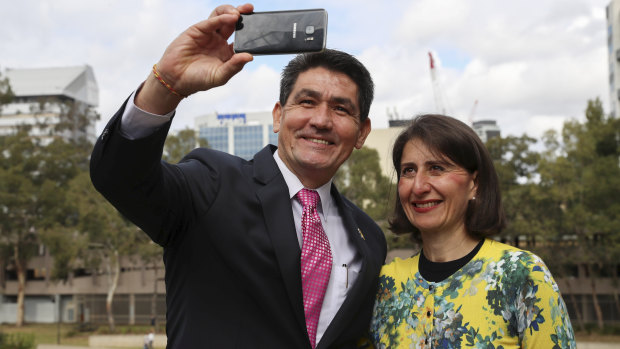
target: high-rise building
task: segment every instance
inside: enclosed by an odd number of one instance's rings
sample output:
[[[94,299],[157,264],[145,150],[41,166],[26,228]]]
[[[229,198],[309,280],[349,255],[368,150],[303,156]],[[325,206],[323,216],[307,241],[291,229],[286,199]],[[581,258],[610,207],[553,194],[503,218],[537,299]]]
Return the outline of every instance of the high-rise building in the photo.
[[[474,121],[472,127],[478,136],[479,136],[483,143],[485,143],[491,138],[496,137],[500,137],[500,129],[497,124],[496,120],[480,120],[478,121]]]
[[[620,111],[620,0],[612,0],[606,8],[607,24],[608,63],[609,74],[610,114],[618,118]]]
[[[277,145],[277,134],[273,132],[273,121],[271,112],[254,112],[250,113],[243,113],[225,114],[213,113],[195,118],[195,128],[198,129],[199,137],[207,140],[210,148],[218,150],[241,157],[247,160],[252,159],[254,155],[266,145],[271,144]]]
[[[95,128],[96,116],[92,108],[98,106],[99,92],[92,68],[87,65],[70,67],[25,69],[6,69],[4,76],[9,79],[9,84],[16,98],[9,104],[4,105],[0,111],[0,135],[12,134],[20,124],[32,126],[31,135],[43,138],[50,136],[50,127],[60,122],[60,115],[67,112],[68,104],[74,110],[84,114],[88,121],[86,125],[62,131],[61,136],[68,138],[84,137],[94,143],[97,137]]]

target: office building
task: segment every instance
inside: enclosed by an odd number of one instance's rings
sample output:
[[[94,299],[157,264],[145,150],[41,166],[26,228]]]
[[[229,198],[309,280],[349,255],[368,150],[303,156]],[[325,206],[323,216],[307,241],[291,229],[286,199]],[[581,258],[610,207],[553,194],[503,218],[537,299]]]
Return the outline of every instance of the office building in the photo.
[[[199,137],[207,140],[210,148],[222,151],[231,154],[236,155],[247,160],[252,159],[254,155],[266,145],[271,144],[277,145],[277,134],[273,132],[273,121],[271,112],[252,112],[248,113],[239,113],[227,114],[213,113],[195,118],[195,127],[198,131]]]
[[[497,124],[496,120],[481,120],[473,122],[472,127],[478,136],[479,136],[483,143],[485,143],[490,139],[496,137],[500,137],[500,129]]]
[[[11,103],[4,105],[0,111],[0,136],[16,132],[16,126],[23,125],[32,126],[31,135],[44,139],[50,137],[50,129],[61,121],[61,115],[67,114],[69,104],[76,111],[85,115],[89,121],[86,126],[62,131],[61,135],[66,138],[73,139],[84,137],[91,142],[96,141],[96,132],[95,127],[96,115],[92,108],[97,107],[99,100],[99,93],[93,70],[89,65],[53,68],[19,69],[7,69],[3,75],[9,79],[9,84],[14,93],[15,97]]]

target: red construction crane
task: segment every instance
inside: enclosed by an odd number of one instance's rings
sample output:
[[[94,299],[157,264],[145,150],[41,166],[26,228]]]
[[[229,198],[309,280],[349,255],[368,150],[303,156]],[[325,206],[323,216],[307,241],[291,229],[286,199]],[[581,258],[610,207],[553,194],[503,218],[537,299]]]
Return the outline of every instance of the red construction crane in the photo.
[[[430,69],[434,95],[436,107],[436,112],[441,114],[455,116],[451,114],[452,112],[445,93],[441,85],[440,79],[438,76],[438,71],[432,53],[428,52],[430,60]],[[468,116],[468,121],[471,127],[473,125],[473,121],[476,110],[478,103],[476,99]]]
[[[430,60],[430,66],[431,78],[433,86],[434,97],[435,97],[436,112],[441,114],[448,115],[448,106],[447,99],[443,90],[441,84],[439,80],[436,67],[432,53],[428,52]]]

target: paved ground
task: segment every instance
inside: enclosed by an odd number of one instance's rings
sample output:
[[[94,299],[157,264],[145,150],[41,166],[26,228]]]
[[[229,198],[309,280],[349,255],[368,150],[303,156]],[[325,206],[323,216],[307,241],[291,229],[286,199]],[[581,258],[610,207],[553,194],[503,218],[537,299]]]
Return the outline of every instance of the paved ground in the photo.
[[[65,345],[67,346],[59,345],[58,345],[39,344],[36,349],[106,349],[104,348],[85,347],[81,346],[73,346]]]
[[[616,349],[620,348],[620,343],[584,343],[578,342],[577,344],[577,348],[580,349]]]
[[[579,342],[577,346],[578,349],[616,349],[620,348],[620,343],[593,343]],[[75,346],[49,345],[38,345],[37,349],[105,349],[107,348],[84,347]]]

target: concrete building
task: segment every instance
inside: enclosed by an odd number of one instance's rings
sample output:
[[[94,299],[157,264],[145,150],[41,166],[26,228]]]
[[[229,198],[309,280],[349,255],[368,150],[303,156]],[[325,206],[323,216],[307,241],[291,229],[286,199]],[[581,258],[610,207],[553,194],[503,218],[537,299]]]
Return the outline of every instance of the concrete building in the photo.
[[[374,149],[379,153],[379,159],[381,168],[384,176],[385,176],[395,183],[397,177],[393,167],[392,156],[392,150],[394,142],[400,133],[404,130],[405,126],[400,125],[398,126],[393,126],[388,128],[372,129],[366,140],[365,145],[366,147]]]
[[[93,143],[96,139],[95,127],[96,115],[92,109],[99,104],[99,92],[93,70],[89,65],[68,67],[27,69],[8,69],[1,75],[8,78],[15,97],[11,103],[3,106],[0,112],[0,135],[16,133],[16,126],[25,125],[31,126],[30,134],[43,140],[51,139],[52,129],[69,110],[84,114],[87,122],[83,125],[66,129],[54,134],[70,139],[85,138]],[[67,281],[53,282],[50,277],[54,258],[48,254],[45,246],[40,246],[39,254],[29,261],[27,266],[24,308],[26,322],[48,323],[60,320],[64,322],[106,322],[105,302],[107,291],[106,275],[102,271],[77,269]],[[150,323],[151,298],[158,283],[157,308],[162,320],[165,313],[163,274],[163,264],[158,270],[150,271],[144,266],[135,263],[135,259],[122,261],[123,271],[113,306],[117,323]],[[0,323],[15,323],[17,307],[17,276],[11,266],[0,260]]]
[[[33,258],[27,263],[27,277],[24,306],[24,321],[31,323],[54,323],[58,322],[82,324],[107,324],[106,299],[108,288],[107,276],[103,270],[75,269],[66,281],[52,281],[50,272],[53,267],[53,259],[42,246],[40,255]],[[121,258],[121,272],[112,307],[116,324],[150,324],[152,300],[156,305],[156,321],[160,324],[165,322],[165,291],[163,262],[158,263],[156,268],[152,265],[144,265],[137,256],[132,258]],[[17,314],[17,278],[14,270],[3,265],[0,269],[0,323],[16,323]]]
[[[609,75],[609,88],[610,114],[618,118],[620,111],[620,0],[612,0],[606,8],[607,26],[608,65]]]
[[[481,120],[477,121],[474,121],[472,127],[478,136],[479,136],[483,143],[486,143],[490,139],[496,137],[500,137],[501,132],[495,120]]]
[[[59,123],[61,114],[68,112],[62,103],[68,102],[80,113],[84,113],[90,122],[86,126],[63,131],[62,136],[68,138],[84,137],[94,143],[97,137],[95,127],[96,115],[91,109],[98,106],[99,100],[99,93],[93,70],[89,65],[53,68],[19,69],[7,69],[3,75],[9,79],[9,83],[15,95],[14,101],[0,109],[0,135],[12,134],[18,125],[32,125],[31,134],[44,139],[49,137],[50,127]]]

